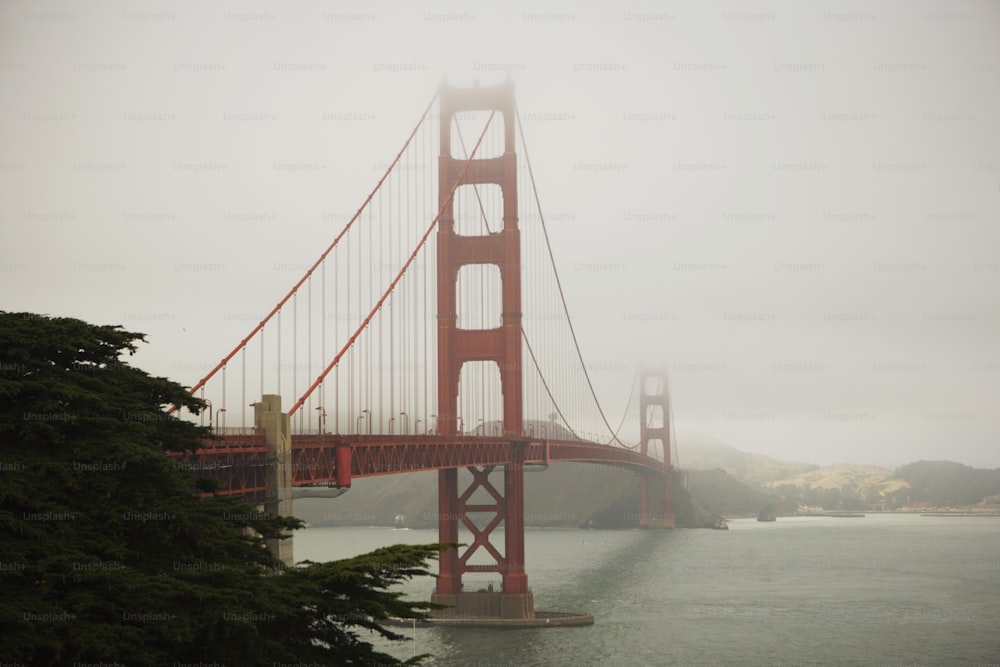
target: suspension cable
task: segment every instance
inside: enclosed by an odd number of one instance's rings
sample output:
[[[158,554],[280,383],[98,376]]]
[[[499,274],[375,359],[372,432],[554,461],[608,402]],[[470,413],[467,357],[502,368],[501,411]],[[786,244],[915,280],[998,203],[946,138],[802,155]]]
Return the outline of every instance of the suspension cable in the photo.
[[[327,374],[336,366],[342,357],[353,345],[362,332],[380,310],[408,269],[411,265],[431,234],[437,226],[446,206],[451,202],[458,188],[462,183],[472,162],[470,158],[466,163],[451,189],[447,198],[424,233],[416,247],[368,315],[334,358],[306,391],[288,411],[289,416],[294,414],[318,385],[322,383]],[[472,151],[473,157],[477,151],[496,113],[495,109],[490,115],[483,130]]]
[[[524,150],[526,164],[545,242],[560,298],[577,355],[589,389],[599,413],[609,433],[612,433],[612,440],[618,442],[621,446],[626,446],[617,436],[611,426],[598,399],[588,371],[586,367],[575,331],[570,316],[564,293],[558,273],[547,229],[541,207],[536,183],[523,131],[519,110],[515,104],[515,111],[521,144]]]
[[[612,440],[609,440],[606,444],[610,445],[612,441],[617,440],[625,447],[631,449],[637,449],[642,443],[637,443],[633,445],[627,445],[617,438],[618,434],[624,425],[633,401],[639,378],[639,369],[637,366],[635,372],[632,383],[630,394],[623,415],[622,419],[618,427],[613,436]]]
[[[303,276],[266,316],[255,326],[247,336],[204,377],[190,389],[191,394],[198,390],[234,357],[247,342],[262,329],[268,321],[272,318],[309,278],[339,243],[372,200],[401,158],[427,117],[438,97],[436,92],[403,145],[365,201],[332,242]],[[176,406],[171,406],[167,413],[175,411]]]

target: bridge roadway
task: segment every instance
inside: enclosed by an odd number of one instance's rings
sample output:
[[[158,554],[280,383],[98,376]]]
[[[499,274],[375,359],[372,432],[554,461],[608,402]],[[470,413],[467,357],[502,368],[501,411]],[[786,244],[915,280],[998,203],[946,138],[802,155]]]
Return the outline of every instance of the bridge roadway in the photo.
[[[349,486],[353,478],[475,466],[501,466],[513,460],[513,447],[525,447],[525,465],[547,465],[554,462],[582,462],[615,466],[639,472],[664,474],[664,463],[633,450],[586,441],[546,439],[527,436],[523,438],[427,435],[291,435],[293,486]],[[196,475],[219,480],[221,495],[243,495],[252,503],[263,503],[266,496],[267,468],[272,465],[262,433],[249,429],[242,433],[204,442],[206,446],[194,453],[169,453],[176,465]]]

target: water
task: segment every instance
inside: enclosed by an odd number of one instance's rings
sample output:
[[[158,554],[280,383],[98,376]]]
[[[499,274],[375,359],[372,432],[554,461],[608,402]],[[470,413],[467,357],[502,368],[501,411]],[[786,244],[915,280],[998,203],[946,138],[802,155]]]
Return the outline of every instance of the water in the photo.
[[[866,518],[782,517],[775,523],[733,520],[728,531],[696,530],[659,531],[529,530],[526,534],[526,563],[537,609],[591,612],[596,625],[579,628],[496,630],[461,628],[417,628],[416,651],[436,654],[428,664],[494,666],[561,665],[1000,665],[1000,519],[868,514]],[[310,528],[295,535],[296,559],[327,560],[351,556],[388,544],[436,542],[436,531],[381,528]],[[427,599],[433,584],[430,580],[411,583],[408,592]],[[390,652],[405,658],[413,653],[413,642],[391,646]]]

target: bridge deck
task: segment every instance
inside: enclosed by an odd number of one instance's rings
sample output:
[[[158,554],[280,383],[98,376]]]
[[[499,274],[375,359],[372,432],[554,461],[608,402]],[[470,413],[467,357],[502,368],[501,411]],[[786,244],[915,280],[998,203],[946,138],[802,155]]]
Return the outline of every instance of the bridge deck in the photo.
[[[474,466],[505,465],[512,460],[511,452],[514,447],[526,447],[525,464],[546,465],[557,462],[581,462],[615,466],[643,472],[664,474],[664,463],[633,450],[583,441],[528,438],[514,440],[499,437],[415,435],[326,435],[292,435],[293,484],[297,486],[332,485],[337,481],[337,449],[347,447],[351,450],[351,478],[355,478]],[[262,501],[266,492],[266,470],[271,465],[262,433],[249,433],[208,442],[197,453],[171,454],[177,465],[197,475],[216,479],[222,484],[222,495],[244,495],[254,501]]]

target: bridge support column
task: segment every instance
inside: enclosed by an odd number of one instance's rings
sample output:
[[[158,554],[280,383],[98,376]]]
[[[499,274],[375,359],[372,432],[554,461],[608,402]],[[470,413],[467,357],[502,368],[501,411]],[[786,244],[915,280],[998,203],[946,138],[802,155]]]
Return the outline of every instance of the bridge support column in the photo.
[[[439,542],[458,544],[458,469],[448,469],[438,471],[439,481],[438,501]],[[435,597],[445,597],[454,596],[461,592],[461,574],[459,570],[458,552],[455,547],[442,552],[439,558],[439,574],[437,580]],[[442,604],[453,604],[453,602],[442,602]]]
[[[267,496],[264,507],[265,513],[292,516],[293,488],[290,424],[289,416],[281,411],[281,396],[272,394],[264,394],[260,402],[254,403],[254,423],[257,428],[263,429],[266,445],[268,449]],[[284,540],[272,539],[267,541],[268,548],[286,565],[294,564],[292,537]]]
[[[672,509],[672,496],[671,472],[662,476],[651,474],[643,474],[641,480],[641,501],[640,526],[646,528],[675,528],[675,521]]]
[[[669,397],[667,391],[666,369],[644,369],[640,370],[640,436],[641,454],[655,457],[659,448],[663,459],[663,476],[644,474],[641,479],[641,495],[640,526],[652,528],[675,528],[675,522],[672,506],[672,481],[673,471],[671,456]]]
[[[458,539],[458,523],[462,523],[471,534],[472,540],[463,553],[451,548],[442,554],[436,588],[431,601],[451,607],[436,614],[440,618],[473,620],[530,621],[535,619],[533,596],[528,588],[524,562],[524,534],[523,465],[526,443],[514,441],[511,446],[512,462],[504,467],[502,491],[490,479],[491,473],[498,472],[493,466],[468,468],[474,479],[460,494],[457,469],[439,471],[439,538],[441,542],[457,543]],[[462,579],[464,573],[499,573],[501,578],[500,590],[494,590],[493,585],[477,590],[465,590]],[[504,523],[504,554],[500,553],[490,536],[500,523]],[[488,553],[495,563],[479,564],[470,563],[470,557],[478,551]],[[475,522],[471,516],[486,517],[485,521]],[[478,491],[480,500],[473,500]]]
[[[453,608],[444,614],[466,618],[526,620],[536,617],[524,567],[523,441],[523,422],[521,262],[517,190],[517,158],[515,150],[515,111],[513,85],[509,82],[498,86],[461,89],[443,85],[440,94],[439,203],[441,210],[437,232],[438,382],[438,432],[446,436],[457,434],[459,384],[463,363],[488,361],[497,364],[503,398],[503,431],[511,441],[511,459],[503,474],[502,492],[488,479],[494,467],[470,468],[474,480],[460,493],[457,469],[439,472],[439,537],[442,542],[457,542],[459,521],[473,535],[473,542],[460,554],[455,548],[442,553],[434,601]],[[457,283],[461,267],[493,264],[501,276],[500,326],[492,329],[459,329]],[[465,111],[495,112],[494,121],[503,123],[504,151],[499,157],[467,159],[453,156],[451,145],[453,117]],[[457,234],[453,195],[459,186],[498,185],[502,198],[502,226],[480,235]],[[502,590],[463,591],[463,573],[499,573]],[[504,554],[488,538],[502,522],[504,526]],[[485,524],[477,525],[467,514],[490,517]],[[471,555],[484,556],[490,563],[469,563]]]

